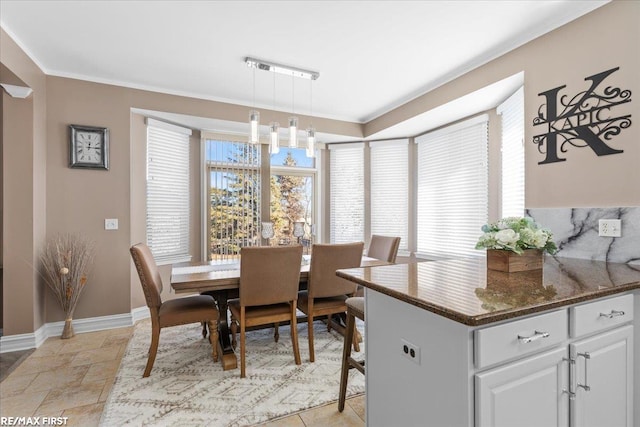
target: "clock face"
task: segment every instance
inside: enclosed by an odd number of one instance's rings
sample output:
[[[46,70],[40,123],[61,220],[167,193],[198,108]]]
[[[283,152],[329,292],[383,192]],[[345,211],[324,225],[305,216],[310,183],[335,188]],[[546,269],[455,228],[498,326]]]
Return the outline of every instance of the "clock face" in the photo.
[[[91,132],[79,131],[77,134],[76,157],[79,161],[84,163],[101,164],[103,156],[102,147],[102,138],[101,134]]]

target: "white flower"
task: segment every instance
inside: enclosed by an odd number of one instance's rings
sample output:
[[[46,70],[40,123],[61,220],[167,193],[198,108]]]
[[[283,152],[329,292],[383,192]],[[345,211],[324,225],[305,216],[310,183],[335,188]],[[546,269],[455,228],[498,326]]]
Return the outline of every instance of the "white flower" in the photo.
[[[59,272],[60,272],[61,275],[67,275],[69,273],[69,269],[65,267],[62,267]]]
[[[533,243],[537,248],[541,248],[545,246],[548,238],[546,233],[542,230],[538,230],[534,233],[533,238]]]
[[[495,233],[495,238],[500,244],[505,245],[510,245],[516,243],[520,237],[518,233],[511,229],[503,229]]]

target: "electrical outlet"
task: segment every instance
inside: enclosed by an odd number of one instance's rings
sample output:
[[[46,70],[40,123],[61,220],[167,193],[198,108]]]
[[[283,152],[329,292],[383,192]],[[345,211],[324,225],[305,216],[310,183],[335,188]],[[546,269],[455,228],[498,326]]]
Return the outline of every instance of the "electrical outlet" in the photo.
[[[599,219],[599,236],[608,237],[621,237],[621,219]]]
[[[420,366],[420,347],[417,346],[401,338],[401,345],[402,355]]]
[[[118,228],[118,219],[105,219],[105,230],[117,230]]]

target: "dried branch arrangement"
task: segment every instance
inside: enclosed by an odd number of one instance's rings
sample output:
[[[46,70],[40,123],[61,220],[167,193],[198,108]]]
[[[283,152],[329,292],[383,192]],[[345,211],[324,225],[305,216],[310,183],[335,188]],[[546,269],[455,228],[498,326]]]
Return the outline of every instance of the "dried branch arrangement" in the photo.
[[[47,285],[53,292],[66,316],[62,338],[71,338],[74,334],[72,324],[73,314],[81,293],[87,282],[87,273],[93,261],[94,253],[94,244],[85,238],[78,235],[66,234],[49,239],[41,256],[43,272],[43,277]]]

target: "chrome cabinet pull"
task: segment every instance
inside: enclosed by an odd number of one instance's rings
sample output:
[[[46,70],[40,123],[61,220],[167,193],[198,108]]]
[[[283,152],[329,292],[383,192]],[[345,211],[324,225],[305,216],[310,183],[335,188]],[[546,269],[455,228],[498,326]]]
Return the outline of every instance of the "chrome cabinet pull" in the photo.
[[[572,378],[574,377],[575,359],[571,358],[567,358],[563,357],[562,360],[564,362],[568,362],[569,366],[569,378],[570,376],[569,385],[569,389],[563,388],[561,393],[569,395],[568,396],[570,401],[574,401],[576,398],[576,393],[570,389],[572,389]]]
[[[601,317],[605,317],[610,319],[615,317],[624,316],[625,314],[625,312],[623,311],[613,310],[612,309],[610,313],[600,313],[599,316]]]
[[[549,337],[551,335],[547,332],[539,331],[536,330],[533,336],[526,336],[518,335],[518,340],[523,343],[528,343],[539,340],[540,339]]]
[[[586,383],[588,383],[587,376],[588,367],[587,366],[587,361],[590,360],[590,354],[589,352],[585,352],[583,353],[577,353],[578,358],[579,357],[584,357],[585,361],[584,368],[585,366],[584,373],[584,384],[577,383],[577,387],[579,387],[583,388],[586,392],[590,392],[590,386]]]

